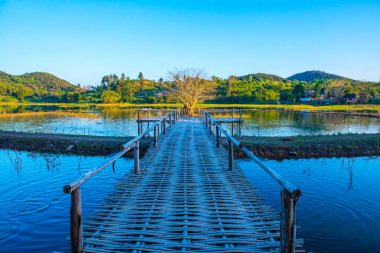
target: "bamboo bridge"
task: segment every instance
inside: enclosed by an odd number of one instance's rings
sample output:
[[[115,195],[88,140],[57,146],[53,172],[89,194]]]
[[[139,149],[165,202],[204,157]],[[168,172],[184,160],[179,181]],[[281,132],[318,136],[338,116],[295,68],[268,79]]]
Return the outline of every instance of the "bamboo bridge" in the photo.
[[[71,195],[71,252],[304,252],[301,240],[296,240],[296,217],[295,206],[301,193],[298,189],[260,161],[235,139],[208,113],[204,111],[202,119],[179,119],[179,111],[171,111],[163,117],[151,123],[150,127],[144,131],[139,127],[139,136],[124,145],[122,150],[111,157],[107,162],[83,175],[79,180],[63,187],[64,192]],[[134,172],[126,174],[91,217],[82,224],[82,213],[80,185],[99,172],[110,165],[115,166],[115,161],[132,148],[134,151]],[[241,149],[245,153],[283,187],[281,194],[281,210],[280,214],[264,203],[260,195],[245,176],[233,157],[233,147]],[[153,131],[154,141],[143,158],[139,158],[139,140]],[[223,148],[221,138],[224,134],[228,149]]]

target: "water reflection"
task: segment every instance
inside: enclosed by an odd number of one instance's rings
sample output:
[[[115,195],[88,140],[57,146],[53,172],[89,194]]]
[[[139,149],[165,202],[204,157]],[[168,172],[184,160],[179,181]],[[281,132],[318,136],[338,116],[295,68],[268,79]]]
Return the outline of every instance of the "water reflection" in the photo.
[[[47,133],[71,134],[78,135],[121,136],[137,136],[137,125],[135,121],[137,117],[137,113],[135,109],[116,107],[54,107],[46,109],[45,107],[19,107],[13,109],[1,107],[0,111],[7,112],[26,112],[36,110],[56,111],[56,113],[48,113],[20,116],[0,117],[0,130]],[[344,133],[380,133],[380,119],[376,118],[337,114],[330,114],[286,111],[278,110],[244,110],[242,114],[244,121],[242,129],[242,135],[249,136],[283,136],[333,134]],[[152,112],[142,111],[141,117],[160,117],[166,112],[160,111]],[[231,117],[231,114],[221,113],[211,113],[217,117]],[[240,116],[235,113],[235,117]]]

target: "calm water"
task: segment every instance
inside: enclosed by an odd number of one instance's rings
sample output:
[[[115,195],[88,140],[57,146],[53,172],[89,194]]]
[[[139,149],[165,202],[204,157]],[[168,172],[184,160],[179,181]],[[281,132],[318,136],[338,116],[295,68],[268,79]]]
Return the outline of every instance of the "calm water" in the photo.
[[[244,122],[242,130],[242,135],[249,136],[286,136],[309,135],[320,135],[344,133],[380,133],[380,118],[372,118],[339,114],[316,113],[302,112],[294,112],[275,110],[246,110],[242,115]]]
[[[104,161],[104,157],[83,157],[75,156],[39,155],[27,152],[18,152],[6,150],[0,150],[0,176],[1,180],[0,191],[0,202],[2,207],[0,211],[0,252],[51,252],[55,250],[69,251],[69,245],[70,195],[63,194],[62,186],[75,180],[83,173]],[[115,174],[110,167],[105,169],[84,184],[82,188],[82,199],[84,220],[92,213],[96,206],[100,204],[105,196],[113,189],[116,181],[129,172],[133,165],[130,160],[121,158],[117,163]]]
[[[61,113],[52,114],[25,116],[0,117],[0,130],[47,133],[73,134],[80,135],[115,136],[133,136],[137,135],[137,125],[135,121],[137,114],[135,110],[125,108],[111,107],[101,108],[97,107],[79,108],[74,107],[70,108],[59,108],[31,107],[22,107],[10,108],[0,107],[0,112],[11,112],[42,111],[57,110]],[[380,119],[356,116],[348,116],[337,114],[318,114],[302,112],[289,112],[273,110],[245,110],[242,116],[244,120],[242,131],[242,135],[251,136],[284,136],[307,135],[332,134],[343,133],[380,133]],[[156,114],[151,112],[150,116],[156,116],[160,117],[162,113]],[[232,116],[224,114],[216,114],[217,117]],[[149,116],[146,112],[144,116]]]
[[[301,227],[299,237],[305,238],[305,246],[309,252],[377,252],[380,233],[380,204],[378,200],[380,192],[380,158],[359,157],[355,158],[306,159],[277,161],[265,161],[274,169],[302,189],[303,195],[298,204],[298,223]],[[3,206],[0,210],[0,252],[50,252],[54,250],[68,251],[69,243],[69,212],[70,196],[62,193],[62,186],[74,180],[84,172],[104,161],[104,157],[91,157],[44,155],[38,155],[33,153],[2,150],[0,154],[0,177],[2,181],[0,188],[0,202]],[[82,188],[84,220],[90,215],[112,189],[118,179],[131,171],[133,164],[130,159],[121,159],[117,164],[115,174],[109,167],[86,183]],[[259,168],[250,162],[244,160],[239,162],[249,178],[264,196],[267,202],[279,211],[279,186]]]
[[[349,158],[307,159],[276,161],[266,161],[267,164],[285,178],[297,185],[303,192],[297,207],[297,215],[298,223],[301,227],[297,236],[305,239],[305,246],[308,251],[337,253],[350,252],[379,252],[380,222],[380,204],[379,200],[380,190],[380,157],[369,158],[364,156],[356,158]],[[276,183],[258,167],[247,161],[240,162],[246,174],[272,206],[279,210],[280,189]]]

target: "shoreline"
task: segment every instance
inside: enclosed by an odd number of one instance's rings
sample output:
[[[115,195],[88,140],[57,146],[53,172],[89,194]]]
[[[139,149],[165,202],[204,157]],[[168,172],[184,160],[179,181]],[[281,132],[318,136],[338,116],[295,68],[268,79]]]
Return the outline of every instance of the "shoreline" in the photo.
[[[254,154],[262,158],[279,160],[288,159],[314,158],[333,157],[346,157],[369,156],[380,156],[380,133],[378,134],[353,134],[305,136],[277,137],[243,137],[237,138],[240,142]],[[235,156],[241,158],[245,158],[244,154],[236,149]]]
[[[378,134],[356,134],[334,135],[303,136],[283,137],[241,137],[236,138],[255,155],[262,158],[280,160],[289,159],[335,157],[376,156],[380,155],[380,133]],[[6,149],[44,153],[78,155],[101,156],[107,156],[115,152],[120,151],[123,144],[135,137],[118,137],[96,136],[69,135],[55,134],[13,132],[5,131],[0,131],[0,148]],[[152,138],[148,137],[140,141],[141,156],[143,156],[152,142]],[[245,158],[245,155],[235,147],[235,158]],[[127,153],[125,157],[133,157],[133,150]],[[223,145],[226,146],[225,139],[222,138]]]
[[[380,118],[380,105],[374,104],[364,104],[346,105],[342,104],[332,105],[324,105],[318,106],[303,104],[224,104],[202,103],[195,106],[195,111],[205,109],[217,109],[226,108],[266,110],[277,110],[314,113],[326,113],[335,114],[335,113],[354,116],[362,116]],[[88,107],[103,108],[112,107],[136,109],[141,108],[182,108],[182,105],[177,103],[169,104],[141,104],[119,103],[114,104],[94,103],[37,103],[31,102],[9,103],[1,102],[0,106],[54,106],[67,109],[72,108],[83,108]],[[6,117],[7,114],[2,114]]]
[[[133,139],[135,137],[118,137],[96,136],[69,135],[59,134],[31,133],[0,131],[0,145],[1,149],[6,149],[44,153],[76,155],[103,156],[107,156],[115,152],[122,150],[122,145]],[[148,137],[139,142],[142,157],[152,142],[152,138]],[[125,157],[133,157],[133,150],[126,153]]]

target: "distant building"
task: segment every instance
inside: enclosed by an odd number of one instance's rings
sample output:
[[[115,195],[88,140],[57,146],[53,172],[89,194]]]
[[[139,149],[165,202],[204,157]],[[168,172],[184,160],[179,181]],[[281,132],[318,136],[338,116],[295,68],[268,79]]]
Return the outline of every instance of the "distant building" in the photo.
[[[170,95],[170,92],[166,91],[164,91],[154,94],[155,97],[161,97],[165,96]]]
[[[342,97],[343,103],[349,104],[352,104],[357,103],[357,99],[356,94],[346,94]]]
[[[300,102],[303,103],[311,103],[312,99],[313,98],[308,98],[310,97],[306,98],[300,98]]]

